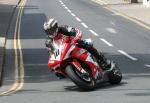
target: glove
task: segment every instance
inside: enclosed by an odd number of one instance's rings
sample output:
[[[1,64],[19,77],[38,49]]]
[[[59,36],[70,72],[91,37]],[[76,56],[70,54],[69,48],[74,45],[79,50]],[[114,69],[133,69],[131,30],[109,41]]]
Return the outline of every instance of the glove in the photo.
[[[51,39],[47,39],[45,42],[45,46],[47,47],[51,47],[52,41]]]
[[[85,39],[81,41],[86,45],[91,46],[93,46],[93,41],[90,39]]]

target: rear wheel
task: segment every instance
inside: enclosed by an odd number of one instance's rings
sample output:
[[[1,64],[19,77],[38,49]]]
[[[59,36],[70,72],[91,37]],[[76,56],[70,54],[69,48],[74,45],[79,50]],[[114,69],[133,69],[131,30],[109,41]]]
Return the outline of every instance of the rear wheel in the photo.
[[[95,84],[94,80],[93,80],[91,75],[89,74],[91,73],[89,73],[85,70],[87,73],[84,73],[84,74],[78,71],[74,66],[70,65],[68,65],[65,70],[70,79],[80,88],[84,90],[93,90],[95,86]]]
[[[119,84],[121,82],[122,78],[122,74],[120,70],[115,63],[114,69],[110,72],[108,76],[109,80],[109,83],[113,85],[115,84]]]

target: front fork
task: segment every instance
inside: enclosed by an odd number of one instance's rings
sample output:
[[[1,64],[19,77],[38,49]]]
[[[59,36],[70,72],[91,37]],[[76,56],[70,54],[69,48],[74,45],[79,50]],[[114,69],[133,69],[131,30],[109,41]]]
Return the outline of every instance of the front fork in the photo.
[[[73,60],[73,62],[70,62],[78,71],[84,74],[85,73],[87,73],[82,67],[80,63],[76,60]]]

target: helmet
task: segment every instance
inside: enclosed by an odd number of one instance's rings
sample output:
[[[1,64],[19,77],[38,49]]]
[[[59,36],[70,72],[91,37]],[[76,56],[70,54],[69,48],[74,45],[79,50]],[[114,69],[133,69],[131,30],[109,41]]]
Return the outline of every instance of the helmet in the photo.
[[[57,34],[58,29],[58,25],[57,20],[56,20],[53,18],[50,19],[46,22],[44,24],[44,29],[46,33],[49,37],[54,38]]]

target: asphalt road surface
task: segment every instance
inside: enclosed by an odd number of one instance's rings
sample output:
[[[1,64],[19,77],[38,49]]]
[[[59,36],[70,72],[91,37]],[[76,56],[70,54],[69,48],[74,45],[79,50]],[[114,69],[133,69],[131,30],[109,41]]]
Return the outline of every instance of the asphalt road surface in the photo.
[[[150,61],[150,31],[122,17],[117,15],[114,13],[95,3],[90,0],[24,0],[17,9],[13,19],[11,25],[7,39],[6,52],[5,62],[4,69],[4,76],[3,85],[0,89],[0,103],[111,103],[149,103],[150,97]],[[47,51],[44,46],[46,36],[43,30],[43,24],[46,19],[52,17],[57,19],[60,25],[66,24],[81,29],[83,33],[83,38],[91,38],[94,42],[94,46],[99,50],[103,52],[107,57],[112,59],[116,61],[120,68],[123,73],[123,79],[121,84],[112,86],[108,84],[104,84],[95,90],[90,92],[84,92],[77,88],[69,79],[60,80],[48,69],[47,64],[48,56]]]

